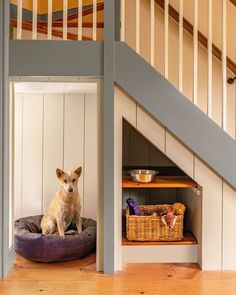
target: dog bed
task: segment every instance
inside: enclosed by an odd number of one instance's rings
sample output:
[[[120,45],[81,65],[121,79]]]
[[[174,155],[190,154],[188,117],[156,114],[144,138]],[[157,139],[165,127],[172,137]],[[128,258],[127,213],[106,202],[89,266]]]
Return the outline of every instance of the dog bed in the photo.
[[[87,255],[96,248],[96,221],[86,218],[82,218],[82,224],[83,232],[80,234],[66,234],[65,239],[63,239],[57,235],[42,235],[40,224],[43,215],[39,215],[17,219],[14,226],[15,230],[14,240],[15,242],[15,251],[22,256],[32,261],[45,262],[53,262],[66,261],[80,258]],[[76,230],[76,226],[72,224],[68,230],[72,231],[72,232]]]

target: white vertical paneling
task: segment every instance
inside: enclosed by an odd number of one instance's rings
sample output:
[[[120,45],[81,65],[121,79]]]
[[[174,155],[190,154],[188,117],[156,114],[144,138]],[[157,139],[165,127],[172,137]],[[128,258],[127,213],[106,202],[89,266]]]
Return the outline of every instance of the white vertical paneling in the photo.
[[[17,5],[17,39],[21,39],[22,35],[22,0],[18,0]]]
[[[83,0],[78,0],[78,40],[81,41],[82,39],[82,25],[83,15],[82,17],[83,11]]]
[[[22,214],[23,216],[39,214],[42,212],[42,166],[43,158],[42,160],[43,146],[43,94],[24,94],[23,101],[23,137],[22,166]]]
[[[63,101],[63,94],[44,94],[44,130],[43,143],[44,147],[43,154],[43,213],[47,209],[59,186],[58,181],[56,175],[56,169],[58,168],[63,169]]]
[[[236,246],[235,223],[236,200],[236,191],[230,186],[226,183],[224,181],[223,186],[223,254],[222,269],[225,270],[235,270],[236,268],[236,257],[235,252]]]
[[[193,101],[197,106],[198,84],[198,0],[194,0],[194,16],[193,35],[193,80],[194,78],[193,85]]]
[[[212,118],[212,0],[208,0],[208,83],[207,87],[208,87],[207,113],[210,118]]]
[[[63,39],[66,40],[67,40],[67,25],[68,9],[68,0],[63,0]]]
[[[183,90],[183,0],[179,0],[179,83],[178,87],[180,92],[184,91]]]
[[[33,0],[33,15],[32,30],[32,38],[33,40],[37,39],[37,14],[38,10],[37,12],[38,6],[38,0]]]
[[[177,165],[188,175],[193,178],[193,153],[189,150],[179,141],[172,135],[167,131],[166,132],[166,155]]]
[[[140,53],[140,1],[142,0],[136,0],[136,52],[139,53]]]
[[[144,136],[148,138],[148,140],[152,142],[157,148],[163,152],[164,152],[165,148],[165,128],[152,118],[144,110],[139,107],[137,109],[137,128]]]
[[[217,175],[200,160],[197,158],[195,158],[195,181],[203,187],[202,192],[202,258],[202,270],[221,270],[222,257],[222,190],[222,179]]]
[[[166,79],[168,79],[168,75],[169,61],[169,0],[165,0],[164,17],[164,48],[165,52],[164,75]]]
[[[65,94],[64,127],[64,171],[72,171],[81,165],[84,171],[84,94]],[[84,188],[84,172],[83,170],[79,182],[79,191],[81,198],[81,204],[83,204]],[[83,213],[83,207],[82,209],[82,215]]]
[[[222,105],[222,126],[224,131],[227,131],[227,0],[222,0],[222,96],[223,100]]]
[[[95,94],[85,94],[85,130],[84,139],[85,143],[84,156],[85,161],[84,168],[84,216],[97,220],[97,210],[98,188],[98,134],[97,130],[98,122],[98,118],[97,95]]]
[[[48,24],[47,39],[50,40],[52,39],[52,1],[54,0],[48,0]]]
[[[93,41],[96,41],[97,39],[97,0],[93,0]]]
[[[22,134],[23,130],[22,126],[23,122],[23,117],[22,113],[23,109],[23,95],[21,94],[15,94],[14,103],[14,218],[17,219],[21,217],[22,215]]]
[[[150,35],[151,33],[150,40],[150,51],[151,61],[151,65],[154,66],[155,64],[155,0],[150,0],[151,2],[151,9],[150,26],[151,30]]]
[[[125,0],[121,0],[121,35],[120,39],[122,43],[123,42],[125,41]]]

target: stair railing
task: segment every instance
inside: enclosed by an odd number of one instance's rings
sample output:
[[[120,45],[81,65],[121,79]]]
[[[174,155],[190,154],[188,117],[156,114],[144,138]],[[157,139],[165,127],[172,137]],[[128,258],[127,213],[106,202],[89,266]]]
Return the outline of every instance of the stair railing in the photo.
[[[150,28],[149,36],[150,43],[149,45],[149,56],[148,60],[152,66],[155,66],[156,38],[156,29],[155,22],[157,17],[156,12],[156,7],[162,10],[162,14],[164,26],[164,67],[163,74],[168,80],[170,67],[169,61],[170,31],[170,19],[175,21],[178,26],[178,54],[178,85],[174,85],[183,93],[184,73],[184,33],[187,32],[192,35],[193,49],[193,54],[192,61],[193,65],[192,98],[189,97],[196,106],[199,106],[199,75],[201,74],[199,70],[199,43],[205,47],[207,58],[207,87],[206,91],[207,95],[207,106],[205,112],[213,120],[213,107],[214,103],[213,92],[213,61],[216,59],[221,62],[221,80],[222,85],[221,89],[221,122],[216,122],[222,127],[224,131],[228,132],[228,124],[229,120],[227,108],[228,108],[227,72],[234,77],[236,73],[236,63],[230,59],[227,55],[227,2],[231,2],[236,6],[236,0],[221,0],[222,22],[221,26],[222,32],[221,48],[218,48],[213,42],[213,0],[207,0],[207,38],[199,29],[199,16],[200,12],[200,0],[193,0],[193,24],[186,19],[184,9],[184,0],[178,0],[178,10],[170,5],[171,0],[148,0],[151,2],[145,1],[149,10]],[[129,43],[126,39],[127,21],[127,17],[126,13],[127,5],[135,5],[135,30],[134,34],[135,38],[135,44],[133,41],[133,46],[137,53],[140,54],[141,40],[141,29],[142,11],[141,7],[144,3],[143,0],[121,0],[121,40]],[[229,134],[235,138],[236,126],[236,120],[234,117],[234,134]]]
[[[69,6],[70,0],[62,0],[62,17],[57,19],[52,15],[54,14],[53,5],[59,0],[47,0],[47,20],[39,20],[39,8],[42,3],[41,0],[32,0],[32,20],[23,20],[23,13],[25,9],[23,5],[24,4],[23,0],[18,0],[16,5],[17,13],[17,19],[11,19],[11,24],[13,28],[16,27],[16,39],[20,40],[24,38],[23,31],[32,31],[31,37],[32,41],[38,39],[38,33],[46,35],[46,39],[50,40],[55,39],[52,37],[57,37],[57,39],[70,40],[80,40],[78,41],[87,40],[95,41],[99,39],[98,38],[97,29],[104,26],[103,22],[98,23],[98,19],[97,12],[104,10],[104,1],[92,0],[90,2],[83,0],[78,0],[78,4],[76,8],[77,12],[73,14],[69,14]],[[92,22],[83,22],[83,17],[90,14],[92,15]],[[83,36],[83,27],[92,30],[91,35],[89,32],[89,36]],[[69,32],[68,28],[77,28],[77,32]],[[58,30],[59,27],[62,30]]]

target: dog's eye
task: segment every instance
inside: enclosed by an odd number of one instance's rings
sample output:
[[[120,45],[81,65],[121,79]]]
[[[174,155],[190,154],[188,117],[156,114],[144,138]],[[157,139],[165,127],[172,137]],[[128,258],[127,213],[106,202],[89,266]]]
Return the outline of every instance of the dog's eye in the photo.
[[[74,183],[76,180],[77,179],[73,179],[72,182]]]
[[[67,180],[65,178],[64,183],[67,183]]]

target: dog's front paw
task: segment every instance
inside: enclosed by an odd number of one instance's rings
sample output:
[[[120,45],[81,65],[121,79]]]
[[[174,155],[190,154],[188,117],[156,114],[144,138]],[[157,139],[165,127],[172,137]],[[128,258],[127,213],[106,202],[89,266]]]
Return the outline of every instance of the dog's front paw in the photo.
[[[78,234],[81,234],[82,232],[82,227],[79,227],[78,230]]]

